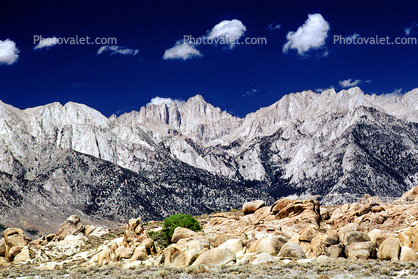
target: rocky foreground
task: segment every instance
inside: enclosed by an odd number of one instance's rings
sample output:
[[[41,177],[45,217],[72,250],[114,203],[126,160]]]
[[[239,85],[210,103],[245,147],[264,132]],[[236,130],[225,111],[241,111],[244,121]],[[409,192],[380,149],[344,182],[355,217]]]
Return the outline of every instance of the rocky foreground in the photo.
[[[51,278],[65,276],[71,278],[91,277],[100,278],[156,278],[160,277],[177,278],[271,278],[279,276],[285,278],[356,278],[360,277],[379,278],[399,277],[418,278],[418,187],[414,187],[395,202],[386,203],[375,197],[365,196],[357,203],[334,206],[320,206],[319,201],[282,199],[267,207],[263,201],[246,202],[240,211],[197,216],[204,231],[196,232],[183,228],[177,228],[168,247],[163,246],[157,236],[163,222],[143,223],[140,218],[130,220],[126,227],[112,229],[83,224],[78,216],[72,215],[60,226],[57,233],[44,236],[35,240],[27,239],[20,228],[8,228],[3,232],[4,238],[0,239],[0,277],[12,278],[19,277]]]

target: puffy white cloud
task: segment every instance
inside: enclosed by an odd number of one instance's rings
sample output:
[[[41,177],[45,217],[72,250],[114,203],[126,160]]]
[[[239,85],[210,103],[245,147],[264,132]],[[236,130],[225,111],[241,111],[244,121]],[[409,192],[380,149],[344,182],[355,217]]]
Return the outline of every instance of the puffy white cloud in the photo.
[[[302,55],[311,49],[317,49],[323,47],[325,44],[325,40],[328,36],[328,31],[330,30],[330,26],[328,22],[323,18],[321,14],[309,14],[308,18],[302,26],[300,26],[296,32],[288,32],[286,37],[288,41],[284,44],[283,48],[283,52],[286,53],[290,49],[295,49],[298,51],[298,55]]]
[[[186,102],[182,100],[174,99],[174,100],[170,98],[162,98],[157,96],[157,97],[152,98],[149,103],[146,104],[146,106],[155,105],[159,106],[160,105],[163,103],[164,103],[168,106],[169,106],[174,102],[178,105],[176,106],[181,106]]]
[[[110,52],[110,55],[118,54],[125,55],[130,55],[135,56],[139,53],[139,49],[133,49],[125,48],[118,46],[114,45],[110,46],[109,45],[105,45],[105,46],[100,47],[98,51],[97,50],[97,55],[99,55],[105,52]]]
[[[0,64],[6,64],[10,65],[16,62],[19,56],[18,54],[19,52],[18,48],[16,46],[15,42],[10,40],[10,39],[3,40],[5,41],[0,40]]]
[[[346,79],[348,80],[344,80],[339,82],[340,86],[344,88],[353,87],[357,85],[362,81],[359,79],[353,81],[352,79]]]
[[[215,41],[217,41],[216,39],[222,40],[222,43],[228,44],[230,49],[234,48],[237,45],[238,39],[242,37],[247,29],[240,20],[235,19],[231,20],[225,20],[219,23],[212,28],[206,37]]]
[[[191,59],[195,57],[201,57],[203,56],[199,50],[195,47],[201,44],[220,44],[224,45],[229,46],[230,49],[234,48],[238,43],[239,38],[243,36],[246,29],[242,22],[236,19],[231,20],[225,20],[221,22],[214,26],[211,30],[207,32],[207,35],[198,37],[199,38],[193,38],[189,36],[183,36],[189,39],[178,40],[175,45],[171,48],[166,50],[163,56],[163,60],[167,60],[179,59],[186,60]]]
[[[190,59],[194,57],[199,57],[203,56],[194,46],[186,42],[180,41],[178,41],[175,45],[175,46],[171,48],[166,50],[163,56],[163,59],[166,60],[180,59],[185,60]]]
[[[54,37],[50,38],[44,38],[40,40],[40,42],[33,48],[36,49],[49,48],[54,46],[59,43],[57,42],[59,41],[58,38]]]

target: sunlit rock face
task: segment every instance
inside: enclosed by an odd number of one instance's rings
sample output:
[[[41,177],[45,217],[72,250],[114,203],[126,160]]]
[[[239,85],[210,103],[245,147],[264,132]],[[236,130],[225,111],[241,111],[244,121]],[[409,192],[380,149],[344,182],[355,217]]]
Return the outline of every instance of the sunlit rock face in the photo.
[[[289,94],[270,106],[263,108],[242,118],[235,117],[208,103],[199,94],[183,103],[172,102],[146,106],[137,111],[107,118],[97,111],[84,105],[70,102],[64,105],[57,103],[21,110],[0,102],[0,198],[1,214],[11,220],[13,216],[29,216],[39,209],[45,213],[45,220],[52,216],[57,219],[74,213],[74,208],[87,216],[122,222],[139,214],[145,218],[161,218],[175,212],[200,213],[238,207],[247,200],[276,198],[296,194],[302,196],[320,195],[323,204],[351,202],[366,194],[390,197],[399,196],[418,182],[418,88],[400,96],[385,96],[367,95],[356,87],[336,93],[332,88],[319,94],[309,91]],[[108,202],[80,202],[80,195],[89,199],[102,198]],[[43,202],[32,202],[36,198]]]

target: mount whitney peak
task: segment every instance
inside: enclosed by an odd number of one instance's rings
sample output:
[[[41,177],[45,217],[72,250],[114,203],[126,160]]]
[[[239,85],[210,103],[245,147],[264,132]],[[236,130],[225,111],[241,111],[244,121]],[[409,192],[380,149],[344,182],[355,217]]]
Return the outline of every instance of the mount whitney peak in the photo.
[[[71,102],[64,105],[57,103],[21,110],[0,102],[0,207],[3,220],[13,220],[15,226],[43,224],[44,231],[52,230],[65,218],[74,213],[99,224],[122,222],[139,215],[146,219],[161,219],[179,211],[192,214],[198,214],[241,207],[244,201],[256,199],[271,200],[290,195],[305,197],[317,196],[323,204],[347,203],[355,201],[367,194],[390,198],[399,196],[418,183],[418,88],[403,95],[366,95],[357,87],[337,92],[332,88],[319,94],[309,91],[289,94],[270,106],[249,114],[244,118],[238,118],[207,103],[200,94],[183,103],[169,102],[148,105],[137,111],[107,118],[97,111],[84,105]]]

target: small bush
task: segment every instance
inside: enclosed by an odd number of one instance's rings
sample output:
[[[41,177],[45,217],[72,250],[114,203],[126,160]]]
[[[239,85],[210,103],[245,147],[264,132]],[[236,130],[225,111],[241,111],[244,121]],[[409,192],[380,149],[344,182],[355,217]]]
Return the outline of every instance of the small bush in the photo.
[[[164,236],[164,234],[162,230],[157,230],[159,231],[148,231],[148,233],[149,237],[155,241],[157,246],[161,248],[161,249],[165,249],[170,243],[168,242]]]
[[[0,224],[0,231],[3,231],[7,229],[7,226],[6,226],[2,224]]]
[[[162,230],[164,234],[164,237],[168,243],[171,243],[171,241],[175,228],[180,227],[188,228],[189,229],[198,232],[196,231],[201,231],[202,229],[199,223],[195,218],[188,214],[184,214],[180,213],[171,216],[165,219],[163,224],[163,228]]]

